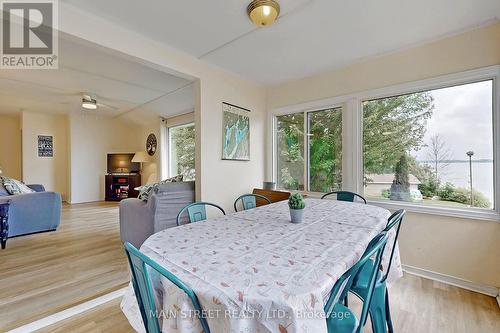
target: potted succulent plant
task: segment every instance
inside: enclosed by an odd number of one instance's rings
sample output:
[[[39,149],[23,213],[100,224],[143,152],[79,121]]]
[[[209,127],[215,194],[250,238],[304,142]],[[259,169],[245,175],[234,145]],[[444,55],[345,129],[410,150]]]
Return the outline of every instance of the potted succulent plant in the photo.
[[[288,203],[290,210],[291,222],[294,223],[301,223],[303,218],[303,212],[305,207],[305,203],[304,199],[300,193],[295,193],[290,196]]]

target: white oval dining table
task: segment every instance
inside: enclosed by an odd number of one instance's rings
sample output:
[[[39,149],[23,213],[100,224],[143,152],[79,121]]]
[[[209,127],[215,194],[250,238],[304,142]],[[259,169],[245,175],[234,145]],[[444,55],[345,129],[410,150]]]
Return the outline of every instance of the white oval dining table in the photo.
[[[141,247],[141,251],[177,276],[194,290],[202,306],[212,333],[327,333],[323,307],[333,286],[340,276],[357,262],[372,238],[384,229],[390,214],[388,210],[370,205],[332,200],[307,199],[303,222],[298,224],[291,223],[286,201],[164,230],[149,237]],[[153,275],[162,330],[166,333],[201,333],[202,329],[199,321],[194,318],[190,301],[183,292],[164,278]],[[121,304],[122,310],[135,330],[144,333],[144,328],[132,287],[129,285]],[[399,251],[396,247],[388,283],[402,276]],[[382,267],[387,267],[394,235],[392,231],[383,258]]]

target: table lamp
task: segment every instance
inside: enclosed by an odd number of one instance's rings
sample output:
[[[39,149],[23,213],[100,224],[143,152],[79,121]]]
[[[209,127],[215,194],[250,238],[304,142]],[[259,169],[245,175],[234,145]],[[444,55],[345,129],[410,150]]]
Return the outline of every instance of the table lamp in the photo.
[[[144,162],[149,162],[149,157],[145,151],[139,151],[138,153],[137,151],[131,161],[132,162],[136,163],[140,163],[140,170],[142,173],[142,166]]]

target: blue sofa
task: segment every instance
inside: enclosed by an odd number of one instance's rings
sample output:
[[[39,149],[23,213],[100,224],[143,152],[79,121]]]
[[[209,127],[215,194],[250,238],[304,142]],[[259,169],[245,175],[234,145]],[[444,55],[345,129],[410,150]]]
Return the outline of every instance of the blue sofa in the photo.
[[[10,200],[9,215],[8,221],[9,227],[8,238],[12,237],[46,231],[51,231],[56,230],[60,223],[61,213],[61,194],[54,192],[46,192],[43,185],[27,185],[32,189],[37,192],[17,195],[6,195],[1,185],[0,192],[0,202]]]

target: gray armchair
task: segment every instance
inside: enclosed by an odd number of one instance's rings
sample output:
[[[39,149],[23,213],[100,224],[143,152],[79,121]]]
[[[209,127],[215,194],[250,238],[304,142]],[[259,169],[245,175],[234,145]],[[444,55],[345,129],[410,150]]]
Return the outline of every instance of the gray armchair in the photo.
[[[138,249],[148,237],[155,233],[168,228],[176,226],[176,217],[180,210],[185,206],[195,201],[195,182],[173,182],[160,185],[155,193],[151,196],[147,202],[134,198],[125,199],[120,202],[119,214],[120,222],[120,234],[122,242],[129,242]]]
[[[8,222],[9,224],[9,231],[8,236],[11,237],[39,232],[56,230],[60,223],[61,213],[61,194],[54,192],[46,192],[42,185],[27,185],[37,192],[15,195],[1,196],[0,201],[10,201],[9,216]]]

